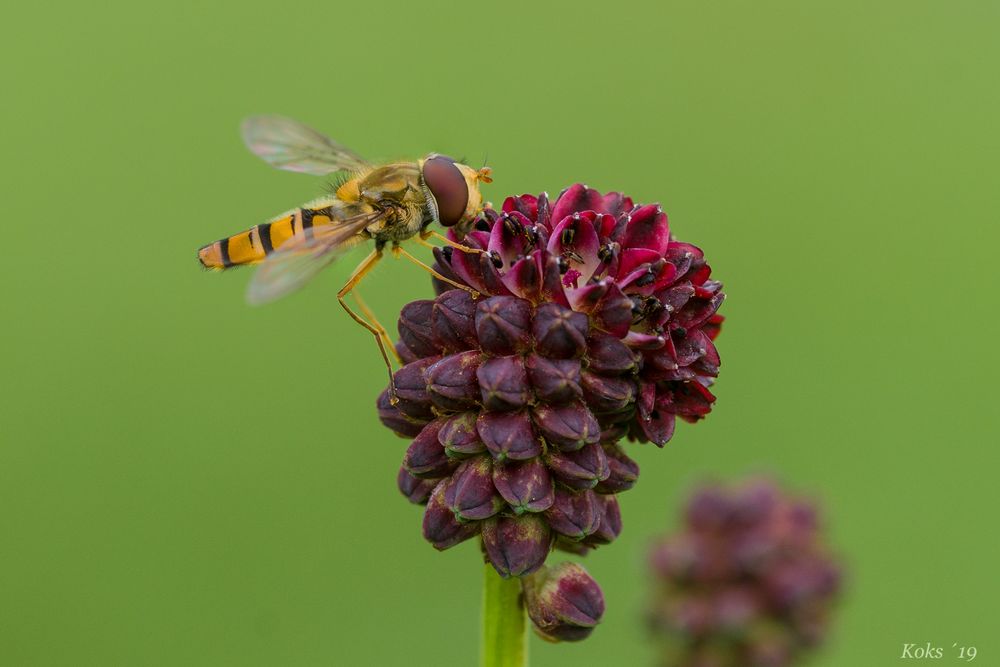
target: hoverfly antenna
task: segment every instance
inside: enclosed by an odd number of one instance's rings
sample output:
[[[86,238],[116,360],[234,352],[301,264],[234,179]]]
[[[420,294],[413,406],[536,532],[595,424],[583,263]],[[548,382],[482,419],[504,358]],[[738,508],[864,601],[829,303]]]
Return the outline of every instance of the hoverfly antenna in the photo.
[[[485,183],[492,183],[492,169],[486,165],[488,165],[488,152],[484,156],[483,166],[477,170],[477,176],[479,180]]]

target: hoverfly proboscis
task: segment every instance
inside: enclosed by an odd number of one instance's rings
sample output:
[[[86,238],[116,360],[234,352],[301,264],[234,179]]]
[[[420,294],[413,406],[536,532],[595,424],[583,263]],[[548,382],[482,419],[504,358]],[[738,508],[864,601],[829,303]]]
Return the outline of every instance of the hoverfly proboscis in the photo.
[[[388,371],[391,401],[396,402],[389,351],[400,360],[388,334],[355,291],[354,296],[364,317],[351,308],[345,299],[380,260],[388,244],[394,256],[409,259],[439,279],[479,296],[472,288],[453,282],[402,248],[400,242],[411,239],[433,248],[427,239],[433,236],[464,252],[478,253],[482,251],[463,246],[428,228],[435,222],[445,227],[466,226],[484,209],[479,184],[491,182],[490,168],[475,169],[443,155],[433,153],[418,161],[373,165],[325,135],[291,119],[271,115],[250,117],[242,125],[243,140],[251,151],[275,168],[316,175],[347,174],[333,195],[317,199],[242,232],[201,247],[197,255],[205,268],[220,270],[242,265],[261,264],[248,286],[247,299],[252,305],[270,302],[297,290],[350,248],[373,239],[374,249],[357,267],[338,293],[338,301],[352,319],[373,334]]]

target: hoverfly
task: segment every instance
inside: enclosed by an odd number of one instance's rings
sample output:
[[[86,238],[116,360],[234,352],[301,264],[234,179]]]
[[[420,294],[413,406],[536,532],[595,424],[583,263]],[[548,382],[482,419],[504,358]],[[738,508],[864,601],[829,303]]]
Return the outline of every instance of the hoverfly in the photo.
[[[358,266],[337,295],[340,304],[354,320],[373,334],[389,372],[391,396],[394,392],[387,349],[396,352],[385,330],[355,293],[355,298],[366,319],[353,310],[344,300],[381,259],[388,244],[395,257],[404,256],[444,281],[471,292],[470,288],[447,279],[403,249],[399,243],[412,238],[424,245],[434,247],[426,240],[433,236],[464,252],[482,252],[454,242],[428,228],[435,222],[445,227],[466,226],[484,209],[479,184],[492,182],[490,168],[475,169],[442,155],[433,153],[418,161],[373,165],[330,138],[298,122],[279,116],[254,116],[242,124],[243,141],[252,152],[276,168],[315,175],[346,174],[333,193],[286,212],[268,222],[202,247],[197,256],[205,268],[221,270],[240,265],[261,264],[248,286],[247,299],[252,305],[273,301],[301,287],[348,249],[368,240],[374,240],[374,249]]]

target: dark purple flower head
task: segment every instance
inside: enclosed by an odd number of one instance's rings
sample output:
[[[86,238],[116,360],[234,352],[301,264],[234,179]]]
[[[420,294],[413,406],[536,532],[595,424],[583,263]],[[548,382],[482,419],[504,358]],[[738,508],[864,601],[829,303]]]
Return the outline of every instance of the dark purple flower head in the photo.
[[[684,515],[684,526],[678,534],[662,539],[650,550],[649,563],[657,587],[648,618],[653,633],[662,640],[666,662],[684,667],[705,664],[734,664],[790,665],[803,650],[819,643],[824,635],[829,614],[840,587],[840,568],[825,548],[813,505],[782,494],[774,484],[757,480],[734,488],[704,487],[691,496]]]
[[[619,444],[623,437],[662,446],[672,437],[677,417],[693,423],[709,413],[715,398],[709,390],[718,372],[719,358],[713,342],[723,319],[716,312],[724,297],[699,249],[671,237],[666,214],[656,205],[637,206],[620,193],[606,194],[575,184],[550,203],[546,195],[507,198],[500,211],[486,208],[467,230],[450,230],[451,237],[475,252],[446,247],[435,251],[435,270],[450,280],[474,289],[479,297],[435,279],[436,299],[412,302],[400,312],[398,350],[406,365],[395,374],[399,401],[393,406],[385,392],[377,404],[383,424],[412,441],[398,479],[401,492],[413,502],[427,505],[423,534],[439,549],[479,534],[484,554],[502,576],[524,576],[540,569],[553,546],[579,554],[612,542],[623,528],[616,494],[635,485],[640,469]]]

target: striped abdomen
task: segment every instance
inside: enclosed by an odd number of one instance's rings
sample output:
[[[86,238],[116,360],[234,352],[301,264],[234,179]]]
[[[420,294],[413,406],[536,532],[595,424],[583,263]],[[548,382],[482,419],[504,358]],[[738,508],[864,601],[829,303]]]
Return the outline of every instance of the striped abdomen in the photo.
[[[312,227],[331,224],[335,218],[339,219],[336,200],[326,199],[310,203],[306,207],[295,209],[267,223],[257,225],[245,231],[202,247],[198,253],[199,260],[205,268],[222,269],[239,265],[253,264],[261,261],[268,255],[279,248],[292,237],[304,234]]]

